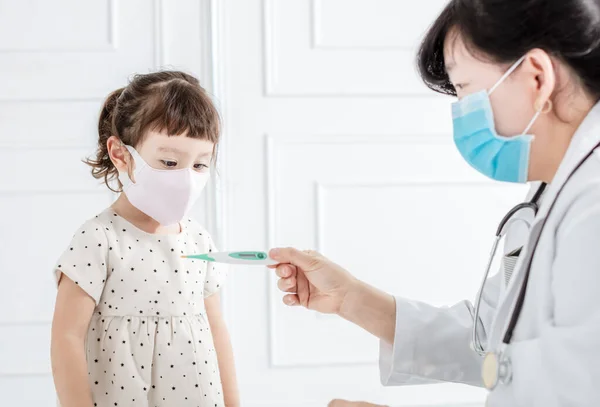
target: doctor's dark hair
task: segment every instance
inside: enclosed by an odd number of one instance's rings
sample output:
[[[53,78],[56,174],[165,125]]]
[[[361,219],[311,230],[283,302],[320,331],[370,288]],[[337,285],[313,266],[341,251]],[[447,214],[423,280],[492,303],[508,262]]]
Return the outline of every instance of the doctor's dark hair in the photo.
[[[474,55],[481,55],[496,63],[513,63],[532,49],[539,48],[567,64],[579,78],[584,89],[596,100],[600,99],[600,0],[451,0],[427,32],[418,53],[418,69],[425,84],[431,89],[437,92],[455,96],[456,92],[448,77],[445,67],[443,50],[445,37],[451,31],[456,30]]]
[[[136,147],[143,139],[148,130],[164,131],[170,135],[183,135],[193,138],[203,139],[213,142],[216,148],[220,134],[220,117],[210,97],[195,77],[180,71],[161,71],[153,73],[135,75],[126,87],[118,89],[109,94],[101,110],[98,125],[99,138],[95,157],[83,161],[91,167],[92,176],[102,180],[113,192],[120,192],[121,184],[118,190],[111,188],[110,181],[117,178],[118,173],[108,154],[107,141],[113,135],[117,137],[125,144]]]

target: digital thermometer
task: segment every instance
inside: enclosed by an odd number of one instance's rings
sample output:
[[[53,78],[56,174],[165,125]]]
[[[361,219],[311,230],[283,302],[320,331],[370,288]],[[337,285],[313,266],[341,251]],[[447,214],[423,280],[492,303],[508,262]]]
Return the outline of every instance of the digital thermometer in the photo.
[[[203,254],[189,255],[180,256],[183,258],[202,260],[212,262],[234,264],[257,265],[265,265],[265,266],[278,264],[278,262],[270,258],[267,253],[259,251],[243,251],[241,252],[215,252]]]

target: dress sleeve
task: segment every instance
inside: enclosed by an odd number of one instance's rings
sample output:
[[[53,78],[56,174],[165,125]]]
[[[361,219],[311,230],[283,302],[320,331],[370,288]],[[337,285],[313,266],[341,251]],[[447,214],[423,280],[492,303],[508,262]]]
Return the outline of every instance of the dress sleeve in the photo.
[[[58,284],[62,275],[66,276],[82,288],[98,305],[107,277],[107,262],[108,244],[106,235],[102,226],[93,220],[87,222],[75,233],[69,245],[60,257],[54,269],[56,283]]]

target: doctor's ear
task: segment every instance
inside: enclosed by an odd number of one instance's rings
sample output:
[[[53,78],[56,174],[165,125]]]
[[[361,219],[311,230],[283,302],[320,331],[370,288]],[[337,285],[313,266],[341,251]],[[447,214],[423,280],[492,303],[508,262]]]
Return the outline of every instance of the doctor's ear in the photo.
[[[541,49],[534,49],[527,53],[522,67],[523,71],[531,80],[527,79],[534,89],[534,109],[539,112],[543,113],[547,113],[552,110],[553,104],[551,99],[555,91],[557,80],[557,66],[550,55],[545,51]]]

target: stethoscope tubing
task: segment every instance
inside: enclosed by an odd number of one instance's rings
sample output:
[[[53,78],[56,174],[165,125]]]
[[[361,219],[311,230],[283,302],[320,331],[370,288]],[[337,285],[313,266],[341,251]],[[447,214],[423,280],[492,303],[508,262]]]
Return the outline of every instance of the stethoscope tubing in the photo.
[[[502,238],[510,226],[514,223],[521,221],[527,223],[528,227],[531,225],[524,219],[520,218],[515,218],[516,214],[523,210],[528,209],[532,210],[535,217],[539,208],[538,202],[542,194],[546,187],[546,183],[542,183],[530,201],[521,203],[510,209],[502,219],[496,231],[495,237],[483,277],[479,289],[475,304],[473,319],[472,340],[473,348],[480,356],[484,356],[486,352],[479,338],[477,330],[480,324],[480,318],[479,320],[481,302],[485,286],[487,280],[499,245]]]

